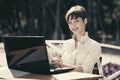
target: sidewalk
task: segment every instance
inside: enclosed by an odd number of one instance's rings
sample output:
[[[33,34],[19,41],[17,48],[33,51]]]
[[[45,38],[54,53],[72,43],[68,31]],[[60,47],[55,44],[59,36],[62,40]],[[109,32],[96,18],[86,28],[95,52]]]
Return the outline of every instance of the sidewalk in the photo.
[[[107,48],[103,47],[102,50],[102,58],[103,56],[102,60],[103,58],[102,63],[103,65],[110,62],[120,64],[120,49],[115,49]]]

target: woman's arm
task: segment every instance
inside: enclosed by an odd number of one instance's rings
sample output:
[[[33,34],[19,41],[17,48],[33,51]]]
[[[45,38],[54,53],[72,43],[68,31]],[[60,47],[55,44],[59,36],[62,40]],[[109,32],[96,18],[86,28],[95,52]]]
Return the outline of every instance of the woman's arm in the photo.
[[[87,56],[82,65],[83,65],[83,71],[89,73],[90,73],[93,68],[95,63],[99,60],[99,58],[101,55],[101,48],[100,44],[91,44],[94,46],[92,47],[91,48],[88,55]]]
[[[55,58],[57,57],[53,58],[52,63],[60,67],[70,67],[74,68],[74,71],[81,72],[83,72],[83,70],[82,66],[75,66],[63,64],[60,58]]]

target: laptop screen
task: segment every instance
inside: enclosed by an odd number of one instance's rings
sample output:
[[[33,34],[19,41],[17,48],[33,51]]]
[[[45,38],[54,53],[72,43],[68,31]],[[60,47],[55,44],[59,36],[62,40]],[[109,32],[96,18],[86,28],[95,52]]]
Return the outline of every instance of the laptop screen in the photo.
[[[9,37],[3,37],[4,46],[6,54],[8,64],[9,68],[19,70],[25,71],[33,73],[49,73],[50,69],[49,68],[49,64],[46,48],[45,41],[43,36],[13,36]]]

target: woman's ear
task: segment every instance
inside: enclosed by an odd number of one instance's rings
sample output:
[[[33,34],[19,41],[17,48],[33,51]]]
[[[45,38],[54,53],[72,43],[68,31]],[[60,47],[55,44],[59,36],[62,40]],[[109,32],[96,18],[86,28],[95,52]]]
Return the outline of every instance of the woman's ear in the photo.
[[[86,23],[87,25],[87,21],[88,21],[86,17],[84,20],[85,25]]]

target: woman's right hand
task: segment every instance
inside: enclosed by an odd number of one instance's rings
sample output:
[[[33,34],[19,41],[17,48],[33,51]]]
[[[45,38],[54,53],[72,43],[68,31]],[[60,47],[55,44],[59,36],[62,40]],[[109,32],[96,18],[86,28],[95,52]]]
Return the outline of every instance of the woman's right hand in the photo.
[[[53,64],[59,67],[62,67],[62,61],[60,57],[53,57],[51,61],[52,63]]]

